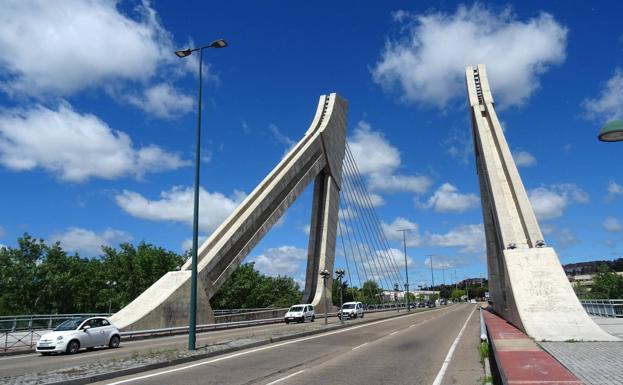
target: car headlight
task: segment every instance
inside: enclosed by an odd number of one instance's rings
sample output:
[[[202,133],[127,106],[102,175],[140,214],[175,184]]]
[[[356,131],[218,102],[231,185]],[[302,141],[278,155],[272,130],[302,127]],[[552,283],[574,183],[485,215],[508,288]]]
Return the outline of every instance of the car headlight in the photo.
[[[59,341],[63,339],[63,336],[58,336],[57,339]]]

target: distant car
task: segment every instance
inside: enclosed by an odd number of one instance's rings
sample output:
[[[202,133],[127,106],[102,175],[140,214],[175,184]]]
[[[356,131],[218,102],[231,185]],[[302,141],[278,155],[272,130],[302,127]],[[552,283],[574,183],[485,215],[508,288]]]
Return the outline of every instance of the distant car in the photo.
[[[299,304],[297,305],[291,306],[284,316],[284,320],[287,325],[290,322],[305,322],[306,318],[312,322],[314,322],[315,318],[314,307],[310,304]]]
[[[470,302],[470,303],[474,304],[477,303],[475,299],[471,299]]]
[[[85,317],[69,319],[62,323],[51,332],[43,335],[36,344],[36,351],[44,355],[48,355],[52,353],[76,353],[82,348],[90,350],[98,346],[107,346],[111,348],[118,348],[120,344],[120,335],[119,330],[104,317]]]
[[[426,307],[426,303],[424,302],[418,302],[417,307],[420,308],[424,308]]]
[[[437,306],[436,305],[435,301],[430,301],[427,303],[427,307],[429,308],[433,308]]]
[[[361,302],[347,302],[342,305],[342,307],[338,313],[338,318],[341,319],[342,317],[355,319],[361,317],[359,318],[363,318],[364,314],[363,305]]]
[[[439,301],[439,305],[447,305],[448,303],[446,299],[442,299]]]

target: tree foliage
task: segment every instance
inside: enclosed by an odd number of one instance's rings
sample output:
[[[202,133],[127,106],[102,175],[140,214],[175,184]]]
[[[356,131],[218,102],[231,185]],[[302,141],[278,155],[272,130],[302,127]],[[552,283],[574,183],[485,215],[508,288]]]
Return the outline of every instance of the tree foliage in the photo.
[[[239,266],[232,275],[221,287],[211,300],[211,306],[215,309],[238,309],[253,308],[276,307],[288,307],[301,301],[302,293],[298,285],[292,278],[284,276],[273,277],[262,275],[259,271],[255,270],[253,261]]]
[[[597,273],[593,278],[593,284],[590,292],[586,293],[587,297],[593,299],[623,299],[623,276],[617,274],[605,265],[600,265]]]

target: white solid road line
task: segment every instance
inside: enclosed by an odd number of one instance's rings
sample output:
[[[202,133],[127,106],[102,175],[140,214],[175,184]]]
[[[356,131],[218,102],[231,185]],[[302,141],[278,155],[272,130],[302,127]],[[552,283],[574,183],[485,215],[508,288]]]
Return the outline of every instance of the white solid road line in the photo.
[[[442,366],[435,379],[432,385],[440,385],[450,362],[455,349],[468,323],[476,308],[474,307],[467,318],[463,326],[454,341],[450,348]]]
[[[399,332],[400,331],[395,331],[391,333],[390,332],[390,336],[395,334]]]
[[[368,344],[368,342],[364,343],[353,348],[350,350],[355,350],[360,348]]]
[[[271,385],[276,384],[287,379],[297,375],[305,371],[307,369],[304,369],[297,372],[293,373],[289,375],[274,381],[267,384],[265,385]]]
[[[223,356],[216,358],[177,368],[140,376],[115,382],[109,383],[109,385],[117,385],[154,377],[162,375],[194,368],[200,366],[222,361],[258,352],[276,348],[305,341],[342,333],[349,332],[360,328],[372,326],[382,323],[398,320],[401,318],[389,318],[386,319],[334,331],[297,339],[290,340],[285,342],[269,345]],[[421,314],[425,314],[427,312],[423,312],[419,313],[414,313],[405,317]],[[440,311],[445,309],[436,309],[431,311]]]

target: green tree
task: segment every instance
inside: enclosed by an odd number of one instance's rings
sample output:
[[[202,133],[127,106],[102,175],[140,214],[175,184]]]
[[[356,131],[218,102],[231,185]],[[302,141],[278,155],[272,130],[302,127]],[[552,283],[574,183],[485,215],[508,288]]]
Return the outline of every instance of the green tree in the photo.
[[[453,289],[451,293],[451,297],[453,301],[456,301],[461,299],[465,294],[464,290],[460,289]]]
[[[368,304],[377,304],[381,303],[383,289],[379,286],[377,282],[370,280],[363,282],[361,293],[362,302]]]
[[[619,299],[623,298],[623,276],[618,275],[617,273],[611,270],[604,264],[603,264],[598,267],[598,271],[593,278],[593,284],[590,293],[590,297],[594,299]]]
[[[255,270],[253,262],[240,265],[212,298],[210,302],[214,309],[235,309],[273,307],[286,307],[296,303],[300,302],[302,294],[298,285],[292,278],[280,276],[278,277],[269,277],[262,275],[259,271]]]

